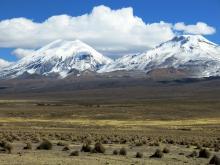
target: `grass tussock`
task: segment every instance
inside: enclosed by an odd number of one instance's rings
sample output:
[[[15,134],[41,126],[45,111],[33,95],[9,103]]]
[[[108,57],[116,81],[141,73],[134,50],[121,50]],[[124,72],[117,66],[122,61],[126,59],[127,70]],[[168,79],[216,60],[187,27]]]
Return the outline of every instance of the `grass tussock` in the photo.
[[[153,155],[149,157],[152,158],[162,158],[163,156],[163,152],[159,149],[157,149]]]
[[[127,153],[126,147],[125,149],[124,147],[120,149],[119,154],[124,156],[128,154]]]
[[[2,149],[2,151],[7,152],[5,153],[11,154],[13,149],[13,147],[11,143],[5,141],[1,141],[3,142],[0,142],[0,146]]]
[[[211,156],[210,152],[206,149],[201,149],[199,152],[199,157],[202,158],[209,158]]]
[[[44,140],[44,141],[40,143],[40,145],[36,148],[39,150],[51,150],[53,146],[51,142],[48,140]]]
[[[32,149],[32,145],[29,141],[28,143],[27,141],[26,146],[25,145],[23,149],[26,150],[31,150]]]

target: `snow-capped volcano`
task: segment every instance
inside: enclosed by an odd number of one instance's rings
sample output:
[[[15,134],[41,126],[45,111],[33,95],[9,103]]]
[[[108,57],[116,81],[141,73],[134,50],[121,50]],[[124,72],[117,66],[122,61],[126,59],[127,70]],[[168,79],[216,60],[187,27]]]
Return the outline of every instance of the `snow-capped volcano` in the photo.
[[[0,73],[0,78],[7,78],[5,79],[15,78],[23,75],[25,76],[29,75],[58,76],[62,78],[66,77],[71,74],[77,74],[84,73],[84,71],[92,71],[102,73],[117,71],[128,71],[135,74],[139,71],[149,74],[165,74],[170,72],[197,78],[213,76],[220,76],[220,47],[216,44],[207,40],[203,37],[198,35],[183,35],[175,37],[171,40],[163,43],[154,48],[143,53],[132,55],[127,55],[113,61],[109,58],[104,56],[86,44],[78,40],[72,41],[57,40],[31,53],[12,65],[2,67]],[[169,70],[162,70],[167,69]]]
[[[43,47],[24,57],[12,66],[6,68],[0,73],[0,77],[5,78],[14,78],[19,76],[25,73],[30,74],[46,75],[56,74],[63,78],[64,77],[68,76],[69,73],[74,72],[79,72],[87,70],[93,71],[97,71],[102,65],[108,64],[113,61],[111,59],[104,56],[86,44],[78,40],[72,41],[57,40]]]
[[[118,59],[112,63],[106,65],[98,71],[101,73],[106,72],[110,72],[120,70],[138,70],[145,71],[146,73],[152,70],[160,68],[172,68],[181,69],[187,71],[193,77],[203,77],[216,76],[220,75],[220,50],[218,45],[209,41],[202,36],[198,35],[184,35],[175,37],[171,40],[163,43],[156,47],[144,53],[133,55],[128,55]]]

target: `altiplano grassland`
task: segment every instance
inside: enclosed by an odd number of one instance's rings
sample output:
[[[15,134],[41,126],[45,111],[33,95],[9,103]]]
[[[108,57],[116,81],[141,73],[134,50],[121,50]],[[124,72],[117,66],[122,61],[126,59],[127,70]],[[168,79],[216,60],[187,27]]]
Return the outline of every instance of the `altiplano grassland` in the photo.
[[[220,105],[219,101],[204,101],[202,102],[194,100],[150,100],[144,102],[99,104],[101,102],[87,103],[81,103],[73,101],[53,100],[43,100],[39,101],[33,100],[0,100],[0,140],[9,142],[13,147],[11,154],[7,154],[2,150],[0,153],[0,164],[7,165],[27,165],[31,164],[36,165],[41,165],[48,164],[55,165],[59,164],[64,165],[76,164],[80,165],[113,164],[111,165],[144,164],[207,164],[213,155],[220,156],[219,150],[220,144],[220,113],[218,109]],[[104,153],[81,152],[82,145],[88,143],[92,148],[98,141],[106,148]],[[194,150],[198,154],[202,148],[206,148],[211,155],[209,158],[199,158],[198,155],[194,157],[189,156]],[[49,140],[52,144],[53,148],[50,150],[36,150],[37,146],[45,139]],[[150,158],[157,149],[162,149],[168,148],[170,153],[164,153],[162,158]],[[120,148],[125,148],[127,152],[126,156],[120,155],[114,155],[112,151],[116,150],[119,152]],[[32,149],[28,150],[23,149],[28,141],[32,144]],[[74,151],[79,151],[79,156],[69,156]],[[144,156],[140,158],[136,158],[137,151]],[[63,151],[64,146],[68,146],[68,150]]]

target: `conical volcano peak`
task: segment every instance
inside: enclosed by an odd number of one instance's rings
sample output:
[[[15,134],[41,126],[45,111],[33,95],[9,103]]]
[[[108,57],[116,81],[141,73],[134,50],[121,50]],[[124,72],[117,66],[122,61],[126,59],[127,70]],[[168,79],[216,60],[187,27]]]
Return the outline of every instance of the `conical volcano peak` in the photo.
[[[212,45],[217,46],[216,44],[208,40],[204,37],[201,35],[178,35],[180,36],[175,36],[174,38],[169,41],[172,42],[180,42],[182,45],[187,43],[196,44],[203,43],[201,42]]]

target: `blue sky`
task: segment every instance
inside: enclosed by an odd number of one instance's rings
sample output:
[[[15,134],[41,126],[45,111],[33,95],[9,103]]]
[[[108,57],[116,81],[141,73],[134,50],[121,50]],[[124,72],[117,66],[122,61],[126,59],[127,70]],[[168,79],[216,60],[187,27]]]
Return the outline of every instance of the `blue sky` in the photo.
[[[51,16],[64,14],[75,17],[76,16],[80,16],[87,13],[91,13],[91,12],[95,6],[104,5],[114,10],[115,10],[127,7],[132,7],[133,9],[134,15],[142,19],[144,23],[149,24],[153,23],[157,23],[161,21],[174,24],[179,22],[183,22],[187,25],[194,25],[198,22],[203,22],[210,26],[215,28],[215,33],[211,35],[205,35],[205,37],[214,42],[220,44],[220,0],[184,0],[180,1],[174,0],[113,0],[109,1],[97,0],[34,0],[0,0],[0,21],[14,18],[23,17],[31,20],[36,23],[41,23],[48,19]],[[16,55],[11,55],[11,51],[19,47],[8,44],[7,49],[0,45],[0,58],[7,59],[5,60],[13,61],[17,59]],[[98,43],[95,43],[89,39],[87,40],[96,46],[95,47],[99,47]],[[100,46],[100,50],[105,48]],[[134,49],[139,48],[134,46]],[[1,35],[0,40],[1,42]]]

